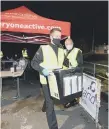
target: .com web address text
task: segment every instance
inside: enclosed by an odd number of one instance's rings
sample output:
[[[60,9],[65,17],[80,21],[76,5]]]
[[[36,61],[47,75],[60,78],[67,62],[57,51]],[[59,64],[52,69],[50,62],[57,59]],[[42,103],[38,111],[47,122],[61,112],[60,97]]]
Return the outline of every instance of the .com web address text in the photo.
[[[8,29],[9,28],[11,28],[20,29],[18,28],[23,29],[39,29],[46,30],[50,30],[54,28],[58,28],[61,29],[61,27],[57,26],[47,26],[35,24],[20,24],[8,23],[2,22],[0,23],[1,27],[5,28],[4,27]]]

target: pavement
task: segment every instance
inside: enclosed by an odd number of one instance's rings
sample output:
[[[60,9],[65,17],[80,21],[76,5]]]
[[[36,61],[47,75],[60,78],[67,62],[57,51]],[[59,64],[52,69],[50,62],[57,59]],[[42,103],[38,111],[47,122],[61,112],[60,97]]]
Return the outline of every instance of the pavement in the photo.
[[[13,79],[6,79],[3,81],[2,94],[2,99],[1,106],[2,104],[1,113],[1,128],[4,129],[48,129],[48,127],[46,117],[46,113],[42,112],[41,109],[43,104],[44,98],[40,91],[40,85],[38,80],[28,80],[28,79],[25,81],[21,80],[20,82],[20,86],[21,96],[25,98],[25,99],[16,101],[11,98],[16,95],[16,80],[13,84]],[[55,105],[55,110],[59,127],[59,129],[96,129],[96,127],[95,123],[91,117],[91,116],[88,115],[80,105],[77,105],[67,109],[64,109],[62,105]],[[108,129],[107,124],[108,126],[108,103],[103,100],[102,99],[101,106],[99,116],[99,121],[103,128],[101,129]]]
[[[19,104],[15,106],[16,105],[14,105],[7,109],[2,110],[2,129],[35,129],[48,129],[47,121],[46,118],[46,114],[42,112],[41,111],[41,106],[38,101],[37,103],[37,107],[36,109],[36,104],[31,106],[26,106],[19,110],[19,108],[17,107]],[[96,129],[94,122],[89,118],[91,117],[87,117],[84,115],[85,116],[84,118],[81,114],[82,112],[82,108],[78,106],[79,107],[71,108],[67,109],[63,111],[58,107],[55,106],[55,110],[57,118],[59,129],[92,129]],[[33,102],[33,99],[32,100]]]

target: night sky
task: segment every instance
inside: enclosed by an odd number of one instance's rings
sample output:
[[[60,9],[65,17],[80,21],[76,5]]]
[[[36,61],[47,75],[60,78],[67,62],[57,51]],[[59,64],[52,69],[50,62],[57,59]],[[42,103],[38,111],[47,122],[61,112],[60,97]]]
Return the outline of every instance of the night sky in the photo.
[[[86,42],[87,45],[91,47],[92,37],[93,32],[93,28],[94,28],[94,32],[95,42],[96,46],[98,44],[108,43],[108,1],[47,1],[36,1],[38,2],[32,1],[9,1],[2,1],[1,4],[1,11],[18,7],[23,5],[25,6],[34,12],[38,14],[47,18],[49,18],[57,20],[67,21],[71,22],[71,26],[72,26],[71,30],[71,34],[72,38],[76,43],[78,45],[80,45],[80,40],[82,44],[82,42]]]

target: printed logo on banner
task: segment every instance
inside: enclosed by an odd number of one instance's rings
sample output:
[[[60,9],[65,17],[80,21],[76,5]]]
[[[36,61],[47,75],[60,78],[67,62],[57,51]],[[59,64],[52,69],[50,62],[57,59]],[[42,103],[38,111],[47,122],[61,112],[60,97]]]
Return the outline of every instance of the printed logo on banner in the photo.
[[[101,83],[98,81],[99,80],[89,75],[85,74],[83,74],[83,91],[81,99],[80,98],[80,103],[84,108],[94,119],[98,119],[97,113],[98,109],[96,108],[99,108],[100,104],[99,105],[100,101],[100,99],[99,95],[100,97]]]
[[[85,89],[83,88],[83,96],[82,99],[85,102],[85,104],[87,104],[87,102],[86,99],[88,99],[90,103],[94,105],[97,99],[97,94],[96,94],[96,83],[94,81],[91,81],[91,84],[89,85],[87,89]],[[85,102],[86,101],[86,102]]]

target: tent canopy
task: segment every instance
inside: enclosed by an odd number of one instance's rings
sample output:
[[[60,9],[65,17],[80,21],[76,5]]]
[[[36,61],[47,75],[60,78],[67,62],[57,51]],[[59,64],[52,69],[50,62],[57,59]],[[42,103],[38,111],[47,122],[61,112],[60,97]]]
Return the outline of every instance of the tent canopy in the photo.
[[[62,35],[63,37],[70,36],[70,26],[71,26],[70,22],[59,21],[46,18],[43,17],[36,14],[24,6],[23,6],[13,9],[1,12],[1,31],[3,32],[1,36],[1,41],[8,42],[6,41],[14,42],[31,43],[37,43],[39,41],[43,42],[47,42],[49,38],[49,33],[52,28],[60,28],[62,31]],[[17,33],[33,34],[33,36],[28,36],[20,35]],[[9,32],[15,32],[13,33],[9,34],[11,33]]]

